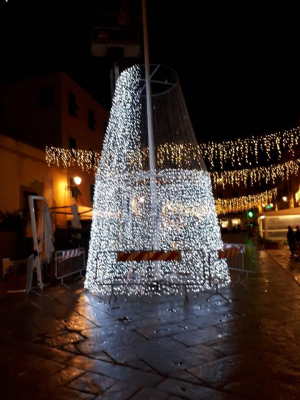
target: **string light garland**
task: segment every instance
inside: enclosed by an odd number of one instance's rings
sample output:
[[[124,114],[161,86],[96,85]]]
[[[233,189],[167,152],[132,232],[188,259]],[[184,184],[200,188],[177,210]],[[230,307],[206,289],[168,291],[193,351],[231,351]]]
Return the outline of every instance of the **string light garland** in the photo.
[[[215,189],[218,185],[222,185],[223,189],[227,185],[235,186],[234,185],[240,186],[243,183],[246,187],[249,182],[252,187],[256,182],[260,185],[262,181],[275,184],[277,178],[282,180],[289,179],[290,175],[294,174],[297,175],[299,169],[300,159],[294,160],[296,161],[291,160],[283,164],[274,164],[267,167],[259,167],[251,169],[234,170],[232,171],[211,172],[211,177],[213,186]]]
[[[96,172],[100,161],[100,153],[86,150],[68,149],[52,147],[46,146],[46,156],[45,158],[48,166],[55,165],[59,168],[61,164],[66,169],[72,166],[78,166],[84,171],[88,172],[92,171]]]
[[[163,165],[168,164],[175,167],[190,169],[194,166],[198,166],[202,159],[201,152],[199,146],[195,146],[190,144],[184,144],[166,143],[156,147],[156,160],[158,169],[160,169]],[[53,147],[46,147],[46,161],[48,166],[55,165],[59,167],[61,163],[65,169],[75,165],[80,166],[85,171],[97,171],[100,159],[100,153],[84,150],[65,149]],[[144,164],[145,160],[149,158],[148,148],[137,151],[132,151],[130,155],[130,164]]]
[[[229,285],[230,279],[226,262],[218,259],[218,250],[223,247],[213,199],[210,176],[207,171],[197,169],[167,168],[156,173],[157,213],[156,219],[148,218],[152,211],[149,170],[143,170],[141,160],[141,135],[140,118],[141,114],[140,89],[140,73],[138,67],[133,67],[124,71],[118,79],[109,122],[105,137],[101,159],[96,177],[92,226],[85,283],[85,288],[97,293],[109,294],[113,291],[120,294],[183,294],[185,289],[197,292],[216,284],[220,286]],[[177,250],[182,251],[182,261],[134,262],[117,262],[116,252],[141,251],[153,250],[153,232],[158,234],[158,250],[166,251]]]
[[[223,188],[227,185],[238,186],[242,184],[246,186],[250,183],[251,187],[256,183],[261,184],[262,181],[275,184],[277,179],[286,180],[293,174],[297,175],[299,170],[300,159],[289,161],[283,164],[274,164],[267,167],[260,167],[249,169],[226,171],[215,171],[210,173],[214,189],[221,184]],[[76,165],[80,167],[85,171],[93,171],[96,173],[100,159],[100,153],[90,151],[47,147],[46,150],[46,160],[49,166],[54,165],[60,166],[60,162],[64,168]],[[191,168],[201,160],[201,155],[199,149],[191,145],[189,146],[181,144],[173,145],[166,144],[157,148],[156,152],[158,168],[166,162],[180,168]],[[131,152],[130,164],[143,163],[148,156],[148,149],[144,149],[139,152]]]
[[[209,164],[211,171],[215,166],[217,160],[222,171],[228,162],[232,167],[239,167],[246,164],[251,165],[259,163],[259,153],[266,161],[270,161],[272,156],[271,152],[275,150],[277,159],[281,158],[283,149],[287,149],[294,157],[294,146],[299,144],[300,127],[293,128],[293,129],[262,136],[251,136],[250,138],[231,140],[232,141],[214,142],[202,143],[199,145],[200,151],[204,159]]]
[[[216,207],[216,211],[218,215],[232,213],[242,212],[250,209],[257,208],[263,204],[261,203],[271,203],[272,199],[276,197],[277,193],[277,188],[266,191],[256,195],[243,196],[241,197],[226,199],[216,199],[215,202]]]

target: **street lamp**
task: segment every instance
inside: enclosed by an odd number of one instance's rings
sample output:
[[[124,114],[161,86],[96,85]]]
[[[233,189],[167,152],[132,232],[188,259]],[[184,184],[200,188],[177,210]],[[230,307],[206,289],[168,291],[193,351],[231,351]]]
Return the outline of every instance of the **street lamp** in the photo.
[[[77,176],[73,178],[74,182],[77,186],[80,185],[82,180],[81,177]]]
[[[65,189],[65,190],[70,189],[71,193],[71,197],[73,197],[76,199],[79,195],[83,195],[82,194],[78,187],[81,184],[82,180],[79,176],[75,176],[73,179],[71,176],[70,181],[70,185],[66,186]]]

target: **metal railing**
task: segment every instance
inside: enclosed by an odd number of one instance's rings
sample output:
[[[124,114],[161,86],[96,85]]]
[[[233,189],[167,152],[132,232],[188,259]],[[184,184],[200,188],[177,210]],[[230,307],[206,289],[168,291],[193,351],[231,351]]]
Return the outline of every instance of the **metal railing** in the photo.
[[[215,287],[216,292],[210,295],[208,299],[215,295],[221,296],[228,301],[219,291],[219,284],[215,282],[214,272],[209,265],[210,254],[207,258],[202,250],[179,250],[179,252],[186,256],[190,253],[197,253],[203,264],[201,271],[203,279],[196,283],[192,283],[189,278],[189,273],[183,273],[178,269],[174,263],[173,268],[162,277],[155,278],[155,267],[149,268],[146,267],[156,263],[158,261],[151,261],[151,256],[139,260],[139,254],[147,253],[146,249],[142,252],[132,251],[121,252],[121,257],[117,251],[108,251],[103,252],[104,258],[111,257],[111,261],[124,264],[128,263],[128,269],[123,265],[120,269],[120,273],[117,277],[104,278],[100,285],[108,288],[103,290],[108,294],[110,290],[109,305],[114,298],[117,299],[114,288],[122,287],[139,286],[145,288],[149,288],[161,285],[172,288],[179,286],[183,287],[186,299],[188,302],[188,292],[194,286],[200,286],[210,288]],[[219,257],[226,260],[230,274],[232,287],[239,282],[247,288],[246,281],[251,273],[256,273],[258,269],[258,255],[257,248],[253,245],[225,243],[223,250],[220,250]],[[183,257],[182,261],[178,262],[178,266],[183,263],[192,261],[187,258]],[[143,263],[140,268],[136,267],[138,263]],[[125,255],[128,257],[125,261],[121,258]],[[137,274],[133,269],[138,268]],[[132,261],[136,264],[131,266]],[[148,252],[153,254],[153,251]]]
[[[68,276],[78,273],[81,274],[75,279],[80,279],[82,276],[82,271],[85,270],[86,265],[85,264],[85,250],[82,246],[81,248],[56,251],[55,254],[55,275],[57,279],[61,280],[61,285],[68,286],[64,284],[63,279]]]
[[[242,244],[224,243],[224,249],[228,249],[232,247],[238,248],[239,250],[238,254],[233,257],[226,258],[228,268],[231,272],[232,286],[239,283],[247,287],[245,282],[249,278],[249,274],[257,273],[258,269],[258,248],[253,245]]]

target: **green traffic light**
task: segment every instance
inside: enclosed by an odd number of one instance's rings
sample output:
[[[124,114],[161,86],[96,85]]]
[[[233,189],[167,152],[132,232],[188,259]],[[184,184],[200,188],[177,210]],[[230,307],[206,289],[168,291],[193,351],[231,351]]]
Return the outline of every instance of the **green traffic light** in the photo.
[[[248,217],[252,218],[254,215],[253,211],[248,211]]]

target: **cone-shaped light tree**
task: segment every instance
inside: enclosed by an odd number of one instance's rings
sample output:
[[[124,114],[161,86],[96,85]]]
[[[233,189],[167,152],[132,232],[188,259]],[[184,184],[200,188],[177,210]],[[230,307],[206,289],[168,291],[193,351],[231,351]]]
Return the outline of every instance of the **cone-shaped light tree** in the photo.
[[[156,218],[152,218],[151,191],[149,167],[147,160],[147,128],[145,122],[145,103],[141,88],[141,71],[137,65],[124,71],[118,79],[103,147],[101,159],[96,178],[93,215],[85,288],[97,293],[110,294],[112,285],[115,293],[140,294],[183,293],[185,287],[196,292],[217,284],[221,286],[228,285],[230,281],[226,261],[218,259],[218,252],[223,246],[216,214],[210,178],[202,159],[196,159],[188,149],[196,142],[178,80],[174,79],[171,88],[166,91],[159,88],[153,97],[154,127],[154,140],[156,152]],[[151,262],[145,261],[117,262],[117,252],[153,250],[153,236],[157,237],[155,250],[178,250],[182,252],[182,261],[167,261]],[[161,151],[167,143],[167,151]]]

